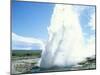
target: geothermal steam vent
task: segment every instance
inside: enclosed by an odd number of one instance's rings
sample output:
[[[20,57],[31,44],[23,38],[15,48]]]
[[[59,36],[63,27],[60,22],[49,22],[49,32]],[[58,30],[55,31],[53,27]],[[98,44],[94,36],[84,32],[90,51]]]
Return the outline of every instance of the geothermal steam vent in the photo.
[[[86,56],[85,55],[86,51],[83,44],[84,44],[83,36],[81,27],[80,26],[79,20],[78,19],[78,15],[74,11],[72,6],[70,5],[66,5],[60,4],[59,6],[59,4],[55,6],[52,17],[51,22],[51,24],[49,28],[48,29],[49,37],[48,42],[46,46],[44,51],[43,51],[41,60],[40,65],[40,67],[45,68],[49,68],[55,66],[60,67],[64,67],[68,66],[75,65],[79,62],[83,60]]]

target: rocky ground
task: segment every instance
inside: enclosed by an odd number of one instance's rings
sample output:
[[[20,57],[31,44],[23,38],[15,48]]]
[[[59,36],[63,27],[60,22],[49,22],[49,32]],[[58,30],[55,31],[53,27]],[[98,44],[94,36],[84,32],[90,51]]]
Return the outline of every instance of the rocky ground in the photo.
[[[33,67],[34,66],[38,65],[37,64],[37,60],[38,62],[39,58],[34,59],[31,58],[29,59],[16,60],[13,60],[12,63],[12,74],[18,74],[27,72],[31,72],[30,71]]]
[[[39,60],[39,58],[32,58],[28,59],[30,58],[26,59],[18,59],[20,60],[16,59],[18,60],[13,60],[12,63],[12,74],[28,73],[37,72],[46,72],[59,71],[64,71],[77,70],[81,70],[94,69],[96,68],[96,60],[95,56],[91,56],[93,57],[87,57],[86,60],[83,61],[77,64],[76,66],[63,68],[57,68],[45,69],[41,69],[39,68],[37,63]]]

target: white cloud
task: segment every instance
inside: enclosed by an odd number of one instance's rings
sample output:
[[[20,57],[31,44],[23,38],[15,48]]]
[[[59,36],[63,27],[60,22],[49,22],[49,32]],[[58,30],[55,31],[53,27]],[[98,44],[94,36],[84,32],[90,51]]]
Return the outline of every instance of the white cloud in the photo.
[[[32,50],[30,49],[37,48],[35,49],[39,48],[37,49],[43,49],[44,48],[44,44],[42,40],[34,38],[26,37],[21,36],[16,34],[12,32],[12,49],[21,49]]]

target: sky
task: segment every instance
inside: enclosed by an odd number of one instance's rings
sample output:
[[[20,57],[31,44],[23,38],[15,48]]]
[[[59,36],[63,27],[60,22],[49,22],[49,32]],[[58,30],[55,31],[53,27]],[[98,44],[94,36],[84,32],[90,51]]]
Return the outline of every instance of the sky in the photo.
[[[41,5],[41,3],[31,2],[20,2],[13,0],[12,3],[12,49],[29,49],[27,50],[32,49],[43,49],[44,47],[44,45],[48,38],[48,33],[47,28],[50,24],[50,20],[52,16],[53,11],[55,4],[42,3]],[[86,40],[90,39],[91,36],[95,36],[95,30],[91,27],[93,27],[91,23],[90,22],[94,20],[91,20],[92,16],[91,16],[95,11],[95,7],[93,6],[82,6],[74,5],[75,7],[75,12],[76,10],[79,15],[79,17],[80,25],[81,25],[84,37]],[[33,42],[30,42],[30,38],[31,40]],[[20,40],[21,39],[23,40]]]
[[[47,28],[45,27],[49,26],[50,22],[50,18],[52,13],[53,7],[55,5],[51,4],[47,5],[49,4],[43,4],[41,5],[40,3],[36,3],[20,2],[12,2],[12,31],[16,33],[17,34],[24,36],[39,38],[45,39],[44,40],[48,38],[47,32]]]

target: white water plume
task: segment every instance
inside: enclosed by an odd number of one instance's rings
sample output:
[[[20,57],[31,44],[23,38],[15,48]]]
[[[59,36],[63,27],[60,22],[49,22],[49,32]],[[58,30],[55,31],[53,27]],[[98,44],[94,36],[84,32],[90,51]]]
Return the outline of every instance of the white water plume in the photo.
[[[60,67],[65,67],[75,65],[79,62],[85,60],[83,59],[89,55],[85,55],[85,54],[89,54],[89,52],[84,44],[84,39],[81,27],[79,22],[79,18],[77,13],[73,10],[73,6],[71,5],[58,4],[56,5],[55,5],[53,13],[51,20],[51,24],[48,29],[49,39],[44,51],[43,50],[40,64],[41,69],[42,68],[50,68],[55,66]]]

